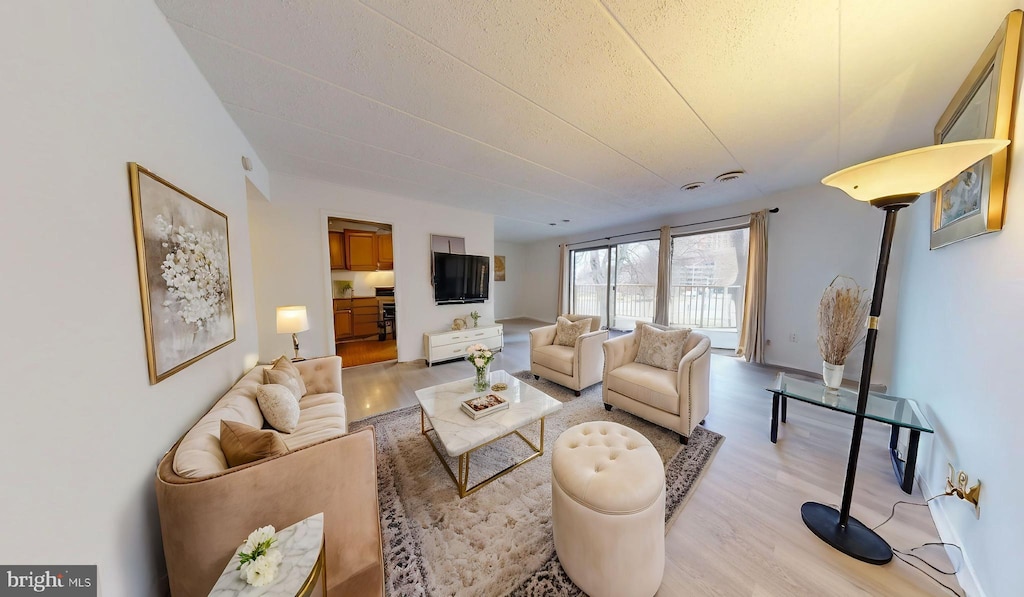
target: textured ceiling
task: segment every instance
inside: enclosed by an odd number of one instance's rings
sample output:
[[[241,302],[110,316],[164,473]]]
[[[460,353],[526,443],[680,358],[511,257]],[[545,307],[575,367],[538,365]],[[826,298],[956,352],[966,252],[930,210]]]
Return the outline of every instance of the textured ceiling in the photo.
[[[744,200],[816,181],[828,173],[866,158],[929,143],[934,123],[1015,0],[974,0],[537,0],[456,2],[449,0],[156,0],[188,51],[270,170],[494,213],[497,240],[520,241],[573,234],[622,223]],[[712,183],[717,175],[740,168],[748,173],[737,182]],[[708,183],[699,191],[680,192],[681,185],[696,181]]]

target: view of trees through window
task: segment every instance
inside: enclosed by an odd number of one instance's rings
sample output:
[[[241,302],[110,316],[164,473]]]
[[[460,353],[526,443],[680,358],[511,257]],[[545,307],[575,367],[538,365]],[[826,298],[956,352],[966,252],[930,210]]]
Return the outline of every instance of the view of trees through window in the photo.
[[[671,266],[668,311],[670,325],[700,329],[712,336],[713,345],[733,349],[737,340],[737,330],[742,314],[749,230],[742,229],[674,237],[671,246]],[[620,243],[610,247],[576,250],[572,252],[571,308],[574,313],[600,315],[605,323],[616,329],[631,330],[637,321],[653,321],[657,294],[659,240]],[[612,302],[609,310],[609,296]]]

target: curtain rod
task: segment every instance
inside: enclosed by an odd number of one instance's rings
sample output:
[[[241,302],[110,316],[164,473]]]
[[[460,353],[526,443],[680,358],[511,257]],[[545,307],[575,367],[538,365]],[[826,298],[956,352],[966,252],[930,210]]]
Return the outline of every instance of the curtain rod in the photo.
[[[609,240],[616,238],[652,232],[660,232],[660,228],[658,229],[646,230],[623,234],[614,235],[606,237],[601,237],[584,241],[580,241],[566,244],[567,247],[582,244],[603,240]],[[733,216],[686,224],[669,227],[672,229],[711,223],[748,217],[752,214],[744,214],[746,215]],[[766,210],[770,213],[779,213],[780,209],[777,207]]]

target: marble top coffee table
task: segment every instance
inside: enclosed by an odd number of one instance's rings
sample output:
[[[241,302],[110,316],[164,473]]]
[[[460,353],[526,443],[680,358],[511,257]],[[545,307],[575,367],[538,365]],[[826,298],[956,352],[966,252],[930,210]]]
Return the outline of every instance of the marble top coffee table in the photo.
[[[490,384],[505,383],[508,389],[498,391],[474,392],[472,378],[417,390],[416,395],[421,407],[421,431],[458,487],[459,497],[463,498],[518,467],[542,455],[544,448],[544,418],[560,409],[562,403],[500,369],[491,373]],[[470,461],[472,452],[513,433],[523,440],[533,451],[530,455],[471,487],[468,486]],[[490,393],[497,394],[509,402],[509,408],[474,420],[461,409],[461,401]],[[520,433],[519,429],[540,421],[539,445],[535,444]],[[428,431],[434,431],[441,446],[449,456],[458,458],[458,473],[453,471]],[[432,425],[428,429],[427,420]]]

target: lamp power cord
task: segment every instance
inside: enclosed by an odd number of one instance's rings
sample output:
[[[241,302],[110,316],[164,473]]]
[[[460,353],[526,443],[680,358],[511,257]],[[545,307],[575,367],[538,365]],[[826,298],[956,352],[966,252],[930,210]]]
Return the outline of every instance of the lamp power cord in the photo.
[[[933,546],[952,547],[956,548],[960,554],[960,561],[963,562],[963,550],[959,545],[943,542],[927,542],[921,545],[905,551],[893,548],[893,555],[906,564],[916,569],[930,579],[944,588],[952,594],[961,597],[960,593],[930,574],[923,568],[912,562],[909,558],[916,559],[939,574],[946,576],[954,576],[961,570],[960,565],[951,571],[945,571],[934,565],[914,552],[925,547]],[[894,503],[889,516],[882,522],[871,528],[877,530],[894,518],[897,506],[901,504],[916,506],[926,506],[932,501],[941,497],[949,497],[943,493],[929,498],[923,502],[912,502],[901,500]]]

